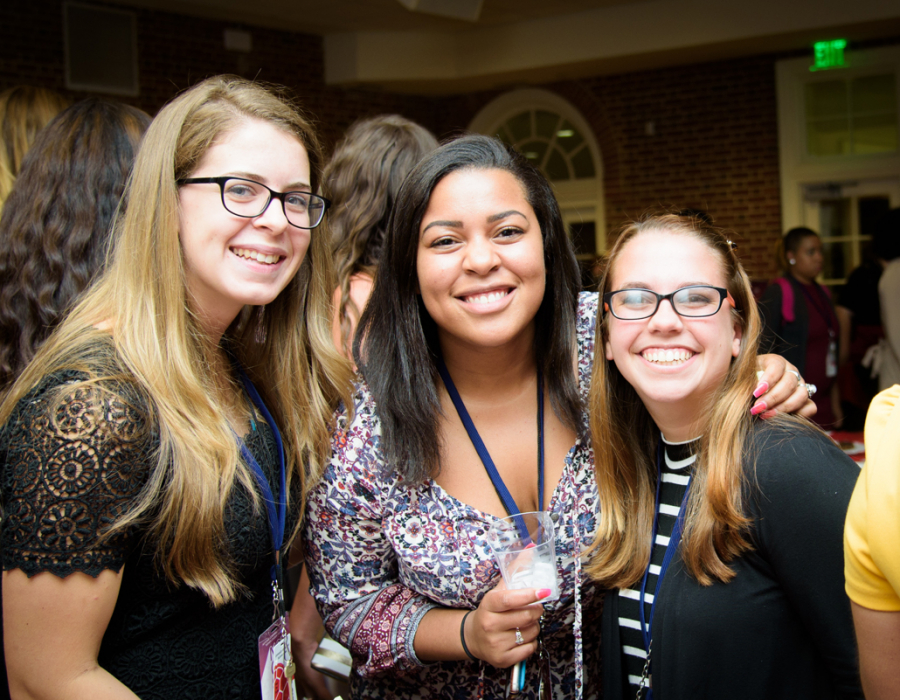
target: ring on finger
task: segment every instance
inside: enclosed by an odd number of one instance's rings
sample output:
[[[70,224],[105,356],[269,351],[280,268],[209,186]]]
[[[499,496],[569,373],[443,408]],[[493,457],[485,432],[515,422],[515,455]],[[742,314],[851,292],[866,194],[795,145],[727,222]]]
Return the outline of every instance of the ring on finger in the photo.
[[[524,643],[524,639],[519,628],[517,627],[516,626],[515,633],[515,639],[516,645],[521,645]]]
[[[789,369],[786,371],[796,376],[798,382],[798,386],[802,386],[803,385],[803,381],[799,372],[800,371],[794,370]]]
[[[811,401],[817,390],[816,385],[810,383],[806,383],[805,386],[806,392],[807,390],[808,397]]]

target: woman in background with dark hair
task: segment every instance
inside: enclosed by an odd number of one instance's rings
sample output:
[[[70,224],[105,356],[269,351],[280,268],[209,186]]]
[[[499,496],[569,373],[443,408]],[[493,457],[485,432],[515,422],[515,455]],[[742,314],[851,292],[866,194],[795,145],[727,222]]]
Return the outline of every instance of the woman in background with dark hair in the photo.
[[[323,174],[323,193],[330,199],[333,213],[329,225],[334,247],[339,286],[335,293],[335,312],[334,331],[335,343],[349,358],[356,326],[370,294],[381,255],[385,232],[400,187],[406,176],[423,157],[439,145],[434,136],[423,127],[399,115],[383,115],[356,122],[348,131],[337,147]]]
[[[760,309],[764,322],[762,332],[761,351],[780,354],[797,367],[805,382],[817,387],[813,397],[817,410],[813,420],[825,429],[836,429],[841,427],[843,417],[837,380],[840,333],[838,318],[828,290],[815,281],[823,269],[822,245],[817,233],[808,228],[798,227],[786,232],[783,241],[783,261],[784,275],[767,287],[760,302]]]
[[[111,225],[143,133],[150,124],[150,116],[136,108],[108,100],[86,99],[64,110],[39,134],[24,162],[19,176],[0,217],[0,389],[7,387],[27,364],[81,292],[92,282],[104,262]]]

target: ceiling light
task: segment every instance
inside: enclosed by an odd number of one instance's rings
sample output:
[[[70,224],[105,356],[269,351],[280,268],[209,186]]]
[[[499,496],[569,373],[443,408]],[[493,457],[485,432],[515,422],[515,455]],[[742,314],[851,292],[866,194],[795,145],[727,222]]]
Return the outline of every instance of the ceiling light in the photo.
[[[397,0],[410,11],[435,15],[473,22],[478,21],[484,0]]]

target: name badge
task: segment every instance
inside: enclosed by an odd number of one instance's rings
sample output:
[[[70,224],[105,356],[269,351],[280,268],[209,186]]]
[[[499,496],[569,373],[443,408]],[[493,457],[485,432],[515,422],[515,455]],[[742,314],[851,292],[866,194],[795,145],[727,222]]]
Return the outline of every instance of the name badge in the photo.
[[[260,669],[260,677],[262,700],[298,700],[294,676],[296,670],[291,651],[291,639],[288,626],[287,613],[277,618],[273,623],[259,638],[258,642]]]

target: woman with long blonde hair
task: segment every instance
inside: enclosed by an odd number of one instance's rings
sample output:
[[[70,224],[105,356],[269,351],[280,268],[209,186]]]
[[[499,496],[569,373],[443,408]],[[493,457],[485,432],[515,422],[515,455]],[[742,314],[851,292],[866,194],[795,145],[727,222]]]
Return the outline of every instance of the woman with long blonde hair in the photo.
[[[801,419],[780,415],[762,423],[747,410],[747,397],[757,382],[757,347],[761,323],[749,282],[730,242],[721,232],[695,217],[662,214],[626,226],[613,248],[599,289],[604,310],[598,325],[589,407],[599,496],[599,516],[589,573],[609,590],[603,612],[604,697],[721,698],[747,699],[861,697],[848,601],[843,591],[842,535],[844,515],[859,470],[826,435]]]
[[[199,695],[259,697],[261,684],[258,638],[272,623],[281,556],[300,520],[304,493],[320,472],[329,451],[328,421],[350,378],[348,365],[331,344],[329,297],[334,285],[327,239],[317,229],[328,203],[317,195],[321,151],[310,123],[282,93],[239,78],[218,76],[204,81],[164,106],[145,135],[116,225],[117,242],[108,268],[24,371],[2,403],[3,598],[7,665],[13,697],[71,696],[165,698]],[[35,672],[35,659],[53,659]]]

